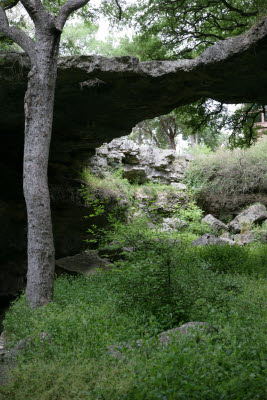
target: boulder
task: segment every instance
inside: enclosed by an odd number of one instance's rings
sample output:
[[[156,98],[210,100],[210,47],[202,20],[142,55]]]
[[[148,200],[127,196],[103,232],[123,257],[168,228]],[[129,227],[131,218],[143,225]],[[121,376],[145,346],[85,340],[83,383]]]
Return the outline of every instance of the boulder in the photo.
[[[241,234],[237,234],[233,236],[233,240],[238,244],[243,245],[249,244],[255,241],[255,236],[254,232],[247,232],[249,233]]]
[[[159,337],[160,342],[164,345],[166,345],[172,341],[174,339],[180,336],[181,334],[182,336],[195,335],[201,333],[213,333],[217,331],[217,329],[211,325],[206,322],[199,322],[195,321],[197,322],[190,322],[186,323],[179,327],[168,330],[160,334]]]
[[[195,321],[186,323],[179,327],[168,330],[158,335],[159,343],[163,346],[170,344],[173,340],[177,339],[182,336],[194,336],[197,342],[201,341],[200,340],[200,335],[203,333],[207,333],[209,334],[218,332],[217,328],[206,322],[201,322]],[[106,350],[107,354],[114,358],[121,359],[125,359],[126,357],[125,353],[130,352],[135,348],[140,348],[144,343],[142,339],[138,339],[132,346],[128,343],[117,344],[108,346]],[[153,339],[149,339],[149,343],[151,344],[151,348],[156,344],[157,346],[158,342]]]
[[[233,240],[223,237],[217,237],[213,235],[207,233],[202,236],[194,241],[192,243],[193,246],[197,246],[216,245],[232,245],[236,244]]]
[[[252,224],[255,223],[259,223],[267,219],[267,210],[265,206],[259,203],[255,204],[254,204],[236,216],[229,224],[229,229],[235,233],[239,233],[243,230],[249,230]]]
[[[178,189],[179,190],[186,190],[187,188],[188,187],[184,184],[179,182],[172,182],[171,185],[172,186]]]
[[[161,226],[161,231],[170,231],[183,228],[188,226],[188,223],[185,221],[178,218],[163,218]]]
[[[211,226],[214,232],[218,232],[222,230],[228,230],[228,226],[213,216],[214,215],[208,214],[202,219],[202,223],[203,222]]]
[[[76,255],[63,258],[56,260],[56,274],[60,275],[65,273],[74,275],[81,274],[87,276],[94,272],[98,269],[106,270],[112,267],[110,261],[104,258],[99,258],[97,251],[92,250],[88,251],[85,251],[81,253]]]

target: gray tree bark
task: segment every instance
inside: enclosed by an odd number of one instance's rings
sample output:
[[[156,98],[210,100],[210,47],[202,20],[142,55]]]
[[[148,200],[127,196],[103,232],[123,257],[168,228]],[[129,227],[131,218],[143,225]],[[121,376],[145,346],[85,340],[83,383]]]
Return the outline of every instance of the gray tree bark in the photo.
[[[54,99],[57,71],[57,64],[61,32],[67,19],[72,12],[87,4],[90,0],[68,0],[61,8],[57,16],[51,15],[44,7],[41,0],[20,0],[24,7],[35,24],[35,41],[33,41],[22,31],[9,25],[9,22],[4,9],[0,5],[0,32],[20,45],[30,57],[31,69],[28,78],[28,85],[24,103],[25,111],[25,133],[24,152],[23,185],[24,195],[26,203],[28,223],[28,265],[26,295],[27,301],[32,309],[46,304],[53,299],[53,292],[55,257],[52,228],[50,201],[47,173],[53,118]]]
[[[26,203],[28,223],[28,270],[27,277],[26,298],[33,308],[44,305],[53,298],[53,291],[55,256],[53,239],[49,192],[47,175],[49,152],[52,128],[54,100],[57,70],[57,62],[60,34],[52,36],[48,34],[44,41],[44,34],[40,38],[42,45],[38,45],[39,50],[36,55],[36,59],[32,66],[29,76],[27,92],[25,98],[25,131],[24,154],[24,170],[23,183],[24,195]]]

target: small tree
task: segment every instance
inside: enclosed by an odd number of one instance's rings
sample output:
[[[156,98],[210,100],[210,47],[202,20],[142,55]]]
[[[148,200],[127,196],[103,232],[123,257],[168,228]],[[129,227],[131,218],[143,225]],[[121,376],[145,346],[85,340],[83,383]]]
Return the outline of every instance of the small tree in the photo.
[[[172,149],[176,150],[176,145],[175,140],[178,135],[182,135],[184,140],[190,139],[192,147],[197,144],[204,144],[208,146],[213,150],[219,145],[221,137],[221,131],[227,121],[228,117],[227,109],[220,103],[204,98],[193,104],[183,106],[166,115],[160,116],[153,119],[144,121],[138,124],[134,129],[131,137],[140,144],[148,139],[158,147]]]
[[[148,120],[140,122],[134,129],[131,136],[137,139],[138,143],[140,144],[147,138],[159,148],[166,147],[175,150],[176,146],[175,139],[178,133],[180,133],[178,125],[175,116],[171,113],[167,115],[157,117],[152,120]]]
[[[24,0],[20,1],[33,22],[36,36],[32,40],[23,30],[11,25],[6,14],[7,10],[17,5],[18,1],[10,0],[1,0],[0,5],[0,34],[18,44],[27,54],[30,60],[30,71],[28,75],[28,86],[24,101],[25,119],[25,133],[23,179],[23,187],[27,210],[28,228],[28,268],[26,294],[27,300],[32,309],[46,304],[53,299],[53,291],[55,256],[53,239],[49,192],[47,174],[53,116],[54,100],[57,72],[57,64],[60,40],[65,23],[71,14],[89,3],[89,0],[46,1],[36,0]]]

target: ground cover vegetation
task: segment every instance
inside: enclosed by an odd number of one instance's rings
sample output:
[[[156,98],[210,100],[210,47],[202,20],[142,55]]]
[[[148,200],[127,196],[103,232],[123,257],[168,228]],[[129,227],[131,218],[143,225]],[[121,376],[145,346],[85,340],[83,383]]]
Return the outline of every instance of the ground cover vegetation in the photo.
[[[233,150],[221,149],[214,153],[206,154],[195,154],[194,161],[190,163],[190,166],[187,172],[186,180],[187,184],[195,194],[195,198],[199,203],[216,202],[223,208],[226,202],[231,202],[240,201],[241,197],[250,196],[252,200],[255,193],[262,193],[263,199],[266,193],[267,177],[267,140],[264,139],[248,149],[237,149]]]
[[[121,172],[101,178],[94,177],[86,170],[83,175],[87,190],[84,198],[91,200],[90,193],[105,189],[129,196],[128,211],[128,223],[111,217],[110,226],[97,241],[103,253],[116,246],[134,247],[134,251],[123,254],[123,259],[114,262],[114,267],[107,271],[98,271],[88,277],[60,277],[55,280],[55,300],[44,307],[33,310],[29,309],[24,295],[13,304],[4,321],[5,332],[11,349],[21,340],[29,339],[9,373],[10,380],[0,387],[0,398],[33,400],[76,399],[100,400],[117,399],[211,399],[264,399],[266,395],[266,347],[265,343],[266,321],[266,270],[267,256],[266,245],[255,242],[247,246],[220,246],[192,247],[191,241],[208,230],[201,222],[203,213],[188,193],[189,203],[174,210],[172,215],[187,222],[188,226],[168,232],[161,230],[162,215],[153,215],[153,203],[160,190],[166,191],[164,184],[144,184],[142,189],[151,196],[150,213],[138,208],[138,201],[134,201],[134,193],[140,189],[140,185],[131,185],[120,176]],[[168,345],[164,346],[157,338],[160,333],[190,321],[206,321],[216,329],[211,332],[200,332],[186,336],[173,337]],[[93,205],[94,213],[88,218],[94,218],[94,214],[104,210],[97,201]]]

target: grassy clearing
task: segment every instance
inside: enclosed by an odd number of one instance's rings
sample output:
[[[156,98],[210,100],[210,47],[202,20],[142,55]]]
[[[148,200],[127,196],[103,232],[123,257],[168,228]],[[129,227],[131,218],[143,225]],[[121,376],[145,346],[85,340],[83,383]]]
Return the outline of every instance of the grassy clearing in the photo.
[[[265,341],[267,315],[265,306],[267,291],[265,266],[267,262],[266,245],[255,245],[244,248],[227,246],[221,247],[193,248],[182,244],[156,243],[150,241],[110,271],[97,273],[89,278],[58,278],[55,283],[55,300],[45,307],[31,312],[27,307],[24,296],[14,303],[5,320],[5,329],[8,334],[11,345],[26,337],[36,338],[22,355],[15,369],[11,372],[10,383],[1,387],[0,398],[9,400],[100,399],[213,399],[264,399],[266,384],[266,348]],[[212,334],[202,333],[198,339],[191,337],[177,339],[163,349],[157,342],[151,342],[160,332],[192,320],[209,322],[217,328],[219,332]],[[107,346],[119,343],[126,358],[114,358],[107,353]],[[41,332],[49,332],[52,341],[42,342],[38,338]],[[123,348],[123,343],[130,343],[133,347],[132,351]],[[135,345],[136,339],[143,339],[141,347]]]

